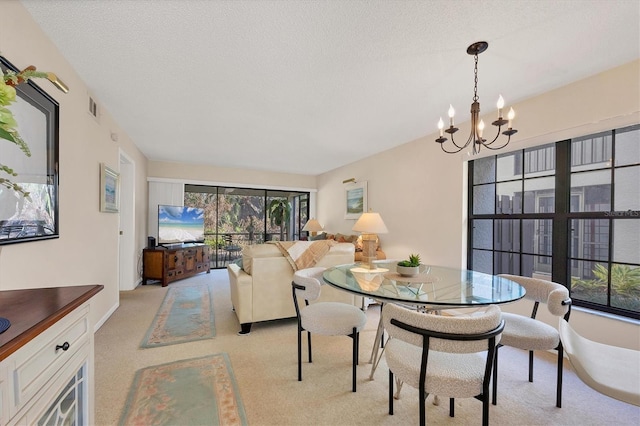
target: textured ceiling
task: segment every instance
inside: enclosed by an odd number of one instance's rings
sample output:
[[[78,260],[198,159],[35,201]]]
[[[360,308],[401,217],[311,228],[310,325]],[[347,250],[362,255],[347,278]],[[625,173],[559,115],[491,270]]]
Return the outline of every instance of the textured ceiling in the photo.
[[[479,40],[489,41],[489,49],[479,57],[478,94],[485,113],[495,109],[495,100],[502,93],[508,105],[633,60],[640,57],[640,2],[636,0],[516,0],[332,1],[262,0],[240,1],[173,0],[21,0],[27,9],[87,84],[91,92],[149,159],[279,171],[315,175],[435,132],[438,118],[445,115],[450,102],[458,109],[457,122],[466,121],[473,91],[473,58],[465,53],[468,45]]]

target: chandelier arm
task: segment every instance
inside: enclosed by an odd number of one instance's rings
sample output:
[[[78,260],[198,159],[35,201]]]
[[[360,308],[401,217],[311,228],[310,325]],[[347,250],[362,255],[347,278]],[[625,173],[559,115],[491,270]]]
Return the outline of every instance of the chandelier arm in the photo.
[[[459,152],[464,149],[471,143],[472,139],[472,135],[471,134],[465,143],[465,144],[461,146],[456,143],[454,139],[454,135],[452,133],[451,136],[451,140],[454,145],[458,150],[456,151],[454,151],[454,153]]]
[[[450,151],[444,148],[444,143],[441,143],[440,145],[442,150],[446,153],[452,154],[460,152],[465,147],[460,148],[459,146],[459,149]]]
[[[487,143],[483,143],[483,144],[485,147],[489,147],[489,145],[493,144],[499,137],[501,133],[500,130],[501,130],[501,126],[498,126],[498,128],[497,133],[495,137],[492,141]]]
[[[508,135],[507,140],[503,145],[496,147],[488,146],[491,145],[495,140],[488,144],[483,144],[487,149],[494,150],[498,150],[503,148],[508,145],[510,141],[511,135]],[[497,137],[496,138],[497,140]]]

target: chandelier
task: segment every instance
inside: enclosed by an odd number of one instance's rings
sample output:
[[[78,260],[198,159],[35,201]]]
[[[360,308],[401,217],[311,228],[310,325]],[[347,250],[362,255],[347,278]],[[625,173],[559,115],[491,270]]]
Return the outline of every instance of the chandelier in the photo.
[[[478,73],[478,55],[483,52],[489,47],[487,42],[482,41],[474,43],[467,48],[467,53],[474,56],[475,65],[474,68],[474,91],[473,102],[471,105],[471,127],[469,136],[467,140],[464,144],[460,145],[454,140],[454,135],[459,129],[454,126],[454,119],[455,111],[452,105],[448,110],[449,122],[449,128],[444,129],[444,123],[441,117],[438,123],[439,137],[435,141],[440,144],[443,151],[447,153],[457,153],[465,149],[472,143],[472,151],[474,155],[480,152],[482,146],[494,150],[500,149],[506,146],[510,141],[511,136],[517,132],[512,126],[512,121],[515,115],[513,108],[510,108],[507,119],[503,119],[502,113],[504,106],[504,99],[500,96],[497,103],[498,113],[498,119],[491,124],[498,127],[495,138],[489,142],[483,138],[483,133],[485,125],[483,121],[479,120],[480,106],[477,93]],[[491,145],[499,138],[500,134],[507,136],[506,142],[498,146]],[[454,147],[450,149],[445,148],[445,143],[448,139],[444,137],[444,133],[449,134]],[[508,129],[501,132],[502,128],[507,123]]]

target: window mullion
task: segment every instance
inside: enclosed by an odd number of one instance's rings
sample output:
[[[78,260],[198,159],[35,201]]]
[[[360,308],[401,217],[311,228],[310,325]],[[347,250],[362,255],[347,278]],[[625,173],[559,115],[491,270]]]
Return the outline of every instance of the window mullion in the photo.
[[[552,281],[560,283],[570,288],[569,259],[569,246],[571,239],[568,214],[569,212],[571,187],[570,180],[571,161],[570,148],[570,140],[560,142],[556,143],[555,186],[555,212],[552,227],[552,233],[553,237],[552,246]]]

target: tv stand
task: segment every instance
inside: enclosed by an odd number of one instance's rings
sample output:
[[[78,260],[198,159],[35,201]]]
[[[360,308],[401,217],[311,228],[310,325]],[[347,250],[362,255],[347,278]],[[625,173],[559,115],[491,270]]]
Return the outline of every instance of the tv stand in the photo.
[[[181,245],[173,245],[169,248],[160,246],[155,248],[147,248],[143,250],[143,285],[146,285],[148,280],[152,279],[161,281],[163,287],[176,280],[187,278],[202,272],[210,273],[210,265],[209,246],[205,244],[185,244]]]

